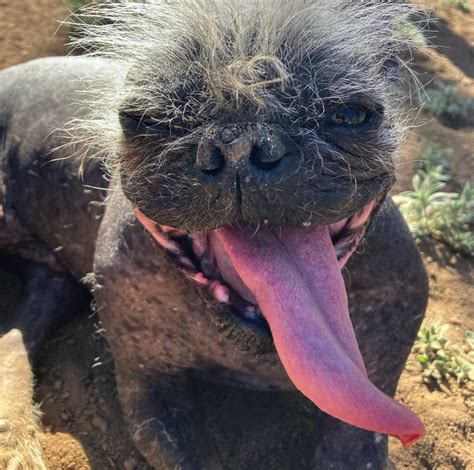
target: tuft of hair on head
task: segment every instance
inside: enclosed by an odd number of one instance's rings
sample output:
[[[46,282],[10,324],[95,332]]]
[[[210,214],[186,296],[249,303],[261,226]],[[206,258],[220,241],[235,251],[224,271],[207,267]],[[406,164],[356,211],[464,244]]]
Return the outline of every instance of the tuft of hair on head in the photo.
[[[211,123],[223,116],[232,114],[267,115],[284,115],[299,125],[300,109],[305,109],[307,115],[324,113],[324,98],[321,93],[323,86],[327,96],[343,102],[355,94],[376,96],[383,104],[387,115],[404,133],[407,121],[399,111],[408,94],[399,92],[400,80],[395,80],[391,68],[398,66],[409,71],[410,50],[417,45],[412,34],[406,34],[403,25],[413,21],[419,7],[403,2],[331,0],[148,0],[150,1],[95,2],[78,16],[76,24],[77,37],[72,44],[90,55],[113,59],[123,67],[125,79],[120,79],[90,106],[91,114],[70,128],[77,135],[84,135],[91,145],[101,144],[102,154],[113,154],[120,136],[117,113],[125,101],[128,110],[138,115],[147,115],[164,124],[179,122],[191,129]],[[422,28],[425,20],[418,20],[416,27]]]

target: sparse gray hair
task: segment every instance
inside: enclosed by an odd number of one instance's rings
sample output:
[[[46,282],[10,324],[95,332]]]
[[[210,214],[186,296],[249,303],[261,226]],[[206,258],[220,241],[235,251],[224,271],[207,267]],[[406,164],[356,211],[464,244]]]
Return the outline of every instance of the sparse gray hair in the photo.
[[[79,37],[74,44],[92,55],[110,58],[121,63],[127,77],[125,81],[120,77],[107,93],[90,106],[91,112],[87,118],[71,124],[72,132],[106,155],[114,155],[119,136],[118,110],[125,102],[128,111],[149,116],[158,122],[184,121],[191,129],[209,123],[227,113],[240,112],[286,115],[295,123],[304,126],[308,116],[321,116],[324,112],[325,99],[336,99],[342,102],[355,94],[370,95],[383,104],[386,116],[397,130],[400,141],[406,129],[406,122],[400,107],[404,95],[384,70],[389,62],[395,60],[404,68],[409,68],[402,56],[412,45],[412,40],[403,28],[417,8],[405,2],[330,0],[151,0],[143,2],[96,2],[84,12]],[[186,100],[180,100],[179,92],[186,95]]]

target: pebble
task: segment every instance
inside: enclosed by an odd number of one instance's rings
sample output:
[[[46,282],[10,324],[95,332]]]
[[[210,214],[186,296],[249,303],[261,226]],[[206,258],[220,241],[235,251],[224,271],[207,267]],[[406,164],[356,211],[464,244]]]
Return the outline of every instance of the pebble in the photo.
[[[137,464],[136,463],[135,459],[127,459],[124,463],[124,470],[135,470]]]
[[[67,412],[62,411],[60,414],[61,419],[65,422],[69,421],[70,417]]]
[[[0,419],[0,432],[6,432],[10,430],[10,425],[8,421],[4,419]]]
[[[92,420],[92,426],[104,433],[107,431],[108,427],[108,423],[102,418],[98,416],[94,416]]]
[[[60,380],[56,380],[54,383],[54,389],[59,390],[62,388],[63,382]]]

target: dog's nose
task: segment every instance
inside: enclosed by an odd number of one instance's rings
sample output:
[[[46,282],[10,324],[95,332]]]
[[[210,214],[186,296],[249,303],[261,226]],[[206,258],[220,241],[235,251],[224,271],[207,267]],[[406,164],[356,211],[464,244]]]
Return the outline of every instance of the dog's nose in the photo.
[[[260,170],[266,171],[270,171],[276,168],[286,153],[285,147],[279,142],[266,142],[262,145],[258,143],[254,144],[250,152],[249,159],[250,164]]]
[[[224,168],[226,164],[226,159],[225,155],[219,147],[215,143],[210,142],[200,145],[198,150],[196,162],[199,169],[206,175],[216,176],[221,173]]]
[[[290,145],[289,140],[283,138],[275,132],[268,129],[262,129],[240,133],[233,130],[224,129],[222,132],[211,138],[204,138],[199,145],[196,162],[198,168],[206,175],[217,176],[229,166],[237,170],[245,168],[261,172],[271,172],[277,169],[284,159],[295,159],[295,144]]]

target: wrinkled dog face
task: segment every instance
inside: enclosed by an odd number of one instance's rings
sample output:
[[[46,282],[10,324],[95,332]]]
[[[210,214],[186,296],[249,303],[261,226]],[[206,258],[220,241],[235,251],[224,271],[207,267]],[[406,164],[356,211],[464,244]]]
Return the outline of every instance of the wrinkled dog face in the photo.
[[[129,68],[124,85],[116,95],[113,112],[119,115],[121,131],[115,135],[118,152],[118,164],[125,194],[147,216],[160,224],[189,231],[208,230],[227,224],[245,222],[272,227],[327,224],[342,220],[358,212],[371,201],[381,199],[394,180],[394,156],[403,135],[403,127],[399,121],[399,101],[393,80],[400,50],[406,46],[406,40],[396,33],[411,7],[401,4],[295,0],[289,1],[232,2],[215,0],[191,2],[153,2],[149,4],[122,4],[104,9],[112,25],[100,26],[96,35],[88,33],[93,45],[124,60]]]
[[[342,268],[363,238],[373,214],[393,182],[396,153],[406,130],[400,117],[401,98],[396,81],[401,55],[410,41],[399,32],[414,8],[406,4],[344,1],[262,0],[255,2],[208,0],[166,2],[158,0],[145,3],[130,2],[95,6],[87,14],[101,18],[99,22],[88,23],[80,45],[121,61],[125,69],[125,78],[119,77],[108,93],[92,103],[91,113],[77,128],[106,153],[111,171],[121,179],[123,192],[135,207],[138,219],[214,305],[220,327],[232,319],[263,334],[268,346],[269,327],[255,298],[230,261],[228,249],[220,241],[219,229],[234,225],[255,234],[261,228],[276,235],[284,228],[306,229],[324,227],[335,251],[333,263]],[[294,232],[297,237],[307,238],[308,233]],[[310,253],[320,248],[306,246]],[[319,240],[316,233],[309,243]]]
[[[272,348],[268,325],[254,294],[236,270],[229,249],[236,244],[223,232],[235,226],[240,238],[262,231],[280,240],[293,257],[287,237],[311,254],[321,249],[331,257],[327,264],[342,268],[363,238],[372,217],[393,182],[396,154],[406,129],[399,114],[402,100],[397,85],[397,70],[404,64],[399,55],[409,46],[409,39],[399,32],[414,8],[406,4],[323,0],[262,0],[255,2],[208,0],[165,2],[158,0],[145,3],[122,2],[95,6],[86,14],[101,20],[88,23],[79,44],[100,55],[120,60],[125,70],[108,92],[91,103],[91,113],[73,129],[105,154],[112,173],[121,180],[122,191],[135,207],[137,217],[184,273],[200,286],[204,297],[212,302],[221,332],[230,324],[230,332],[235,331],[235,323],[264,335],[264,349]],[[258,238],[251,236],[241,247],[253,245]],[[247,336],[248,342],[256,342],[253,333]],[[267,251],[258,249],[254,260]]]
[[[190,280],[198,284],[222,333],[253,353],[269,352],[273,344],[287,373],[297,388],[327,413],[361,428],[397,436],[408,446],[425,433],[419,418],[387,397],[370,383],[351,321],[341,269],[361,241],[374,212],[394,180],[394,160],[404,132],[399,116],[400,99],[394,83],[399,56],[408,41],[401,33],[412,7],[399,3],[313,0],[261,0],[257,2],[218,0],[195,0],[191,1],[112,4],[102,8],[109,21],[87,29],[86,39],[102,53],[120,59],[126,68],[125,79],[110,90],[110,100],[99,100],[95,115],[82,126],[108,147],[112,168],[126,197],[132,202],[138,219]]]

